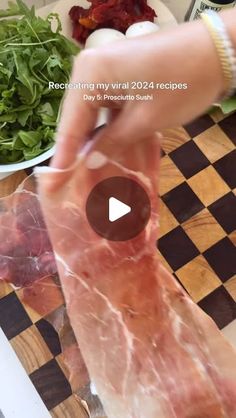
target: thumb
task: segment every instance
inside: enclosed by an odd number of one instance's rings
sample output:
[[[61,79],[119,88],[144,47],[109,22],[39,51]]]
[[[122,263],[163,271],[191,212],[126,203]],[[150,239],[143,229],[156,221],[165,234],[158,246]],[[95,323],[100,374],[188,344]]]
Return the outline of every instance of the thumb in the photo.
[[[115,114],[112,118],[110,123],[96,135],[96,141],[110,157],[112,150],[114,153],[114,147],[120,146],[122,147],[131,145],[143,140],[148,137],[152,136],[155,132],[155,126],[154,121],[150,120],[151,110],[149,106],[141,106],[139,105],[135,106],[133,102],[129,102],[124,108]]]

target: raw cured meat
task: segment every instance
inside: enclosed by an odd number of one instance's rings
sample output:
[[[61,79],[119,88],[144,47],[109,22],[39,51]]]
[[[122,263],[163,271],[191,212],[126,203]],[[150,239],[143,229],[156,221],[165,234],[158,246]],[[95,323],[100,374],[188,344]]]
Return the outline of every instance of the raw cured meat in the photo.
[[[58,278],[55,274],[55,276],[48,276],[40,278],[35,280],[31,283],[28,282],[26,286],[17,290],[18,295],[24,304],[31,308],[38,314],[42,317],[52,312],[60,306],[64,304],[64,299],[61,288],[60,284],[58,282]],[[42,276],[44,273],[42,270]],[[35,278],[34,274],[32,277]],[[24,271],[21,272],[24,273]]]
[[[90,404],[91,393],[89,393],[90,384],[88,374],[66,314],[61,286],[57,274],[57,268],[36,192],[34,177],[30,176],[18,188],[12,195],[0,199],[0,281],[8,282],[17,289],[17,293],[21,301],[42,317],[46,318],[58,332],[62,350],[62,356],[64,363],[67,368],[73,392],[78,394],[81,398],[85,399],[92,411],[97,406],[93,398]]]
[[[81,400],[81,402],[87,412],[89,410],[90,418],[105,418],[104,412],[99,398],[91,393],[91,388],[89,376],[83,359],[72,329],[67,315],[66,308],[62,306],[47,317],[47,321],[49,321],[57,331],[61,345],[63,360],[63,365],[65,365],[67,370],[66,374],[67,374],[72,390]]]
[[[32,175],[10,196],[0,199],[0,280],[4,280],[11,283],[16,287],[23,287],[29,285],[38,280],[56,273],[57,272],[55,260],[50,242],[43,218],[35,189],[35,186]]]
[[[113,160],[106,158],[107,150],[91,151],[77,162],[66,175],[67,181],[59,190],[48,193],[47,185],[48,179],[64,176],[64,172],[45,168],[37,170],[41,200],[46,222],[54,250],[66,302],[68,315],[90,375],[109,418],[236,418],[236,352],[224,338],[212,320],[196,305],[168,272],[159,263],[156,250],[156,239],[158,235],[158,210],[157,193],[159,154],[157,141],[153,139],[136,145],[135,149],[112,149]],[[144,231],[133,240],[121,242],[109,242],[97,235],[90,227],[85,214],[86,200],[93,186],[105,178],[118,175],[129,177],[142,185],[148,193],[152,203],[151,219]]]

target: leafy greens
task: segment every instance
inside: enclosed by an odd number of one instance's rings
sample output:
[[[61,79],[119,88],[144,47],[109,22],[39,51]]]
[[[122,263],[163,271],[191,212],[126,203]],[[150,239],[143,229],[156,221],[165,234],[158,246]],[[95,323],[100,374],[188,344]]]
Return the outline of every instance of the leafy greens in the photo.
[[[236,95],[224,101],[220,104],[220,107],[224,114],[226,114],[230,113],[234,111],[236,111]]]
[[[17,0],[16,4],[9,2],[8,10],[0,10],[0,164],[14,163],[34,158],[52,147],[54,143],[54,135],[60,112],[60,107],[64,90],[49,90],[49,80],[58,83],[65,83],[69,81],[73,56],[79,52],[79,48],[61,34],[61,24],[57,15],[51,13],[45,20],[35,15],[34,6],[30,10],[21,0]],[[56,21],[56,29],[52,30],[52,20]]]

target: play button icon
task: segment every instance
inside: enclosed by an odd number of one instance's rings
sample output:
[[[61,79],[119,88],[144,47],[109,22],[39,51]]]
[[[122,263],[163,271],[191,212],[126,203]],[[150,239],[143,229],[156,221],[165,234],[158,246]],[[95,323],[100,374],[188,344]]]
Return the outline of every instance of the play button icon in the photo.
[[[111,197],[109,200],[109,221],[112,222],[113,222],[119,219],[127,214],[131,212],[131,207],[122,202],[114,197]]]
[[[149,198],[144,188],[137,182],[127,177],[118,176],[105,179],[97,184],[90,193],[86,203],[86,214],[90,225],[97,234],[111,241],[124,241],[129,240],[135,237],[145,228],[150,217],[151,207]]]

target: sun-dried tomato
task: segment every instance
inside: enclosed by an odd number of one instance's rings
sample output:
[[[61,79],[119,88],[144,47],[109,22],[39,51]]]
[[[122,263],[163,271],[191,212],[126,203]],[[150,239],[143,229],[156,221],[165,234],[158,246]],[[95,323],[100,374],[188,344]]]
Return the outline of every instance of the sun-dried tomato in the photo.
[[[74,22],[73,27],[73,29],[72,34],[73,38],[77,40],[81,40],[80,41],[83,45],[90,34],[92,32],[83,26],[77,23],[76,25]]]
[[[73,6],[70,11],[69,15],[73,23],[73,32],[72,36],[81,43],[84,44],[89,34],[93,32],[93,30],[103,28],[113,28],[125,33],[129,26],[134,23],[148,20],[149,21],[153,22],[156,15],[155,11],[147,4],[147,0],[88,0],[92,4],[87,10],[79,6]]]
[[[94,17],[83,17],[79,19],[79,21],[80,25],[84,26],[84,27],[92,30],[97,28],[98,24],[93,18]]]
[[[69,15],[72,21],[74,22],[78,22],[80,18],[88,15],[89,14],[89,10],[87,10],[79,6],[74,6],[70,9],[69,14]]]

